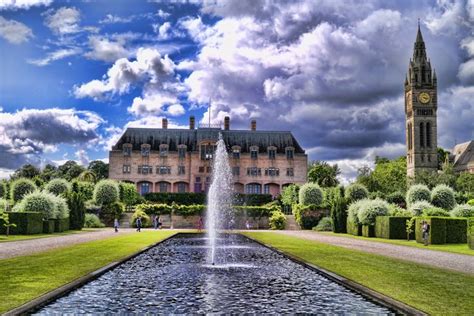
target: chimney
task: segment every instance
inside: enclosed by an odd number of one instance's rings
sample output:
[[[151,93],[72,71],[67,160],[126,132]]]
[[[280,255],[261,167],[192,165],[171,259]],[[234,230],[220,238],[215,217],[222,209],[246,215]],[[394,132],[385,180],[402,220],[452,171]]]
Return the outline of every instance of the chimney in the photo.
[[[163,118],[162,121],[162,129],[167,129],[168,127],[168,122],[167,118]]]
[[[230,128],[230,118],[229,116],[225,116],[224,121],[224,130],[229,130]]]
[[[189,129],[194,130],[195,128],[195,118],[194,116],[190,116],[189,121]]]
[[[251,129],[252,131],[256,131],[256,128],[257,124],[255,119],[251,120]]]

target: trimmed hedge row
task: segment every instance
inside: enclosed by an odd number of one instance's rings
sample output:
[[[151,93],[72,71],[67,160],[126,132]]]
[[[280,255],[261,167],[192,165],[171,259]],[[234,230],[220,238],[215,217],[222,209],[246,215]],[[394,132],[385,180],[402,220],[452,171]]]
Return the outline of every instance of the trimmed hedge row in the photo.
[[[362,236],[362,225],[360,224],[355,224],[350,221],[347,221],[347,227],[346,225],[347,231],[347,233],[356,236]]]
[[[31,212],[9,212],[9,222],[16,225],[16,227],[10,227],[9,234],[27,235],[34,234],[39,234],[43,232],[43,216],[41,213]],[[7,229],[0,224],[0,233],[5,234]]]
[[[152,192],[144,195],[145,200],[161,204],[167,204],[171,205],[173,203],[180,205],[202,205],[206,204],[207,196],[205,193],[166,193]],[[272,195],[268,194],[242,194],[238,193],[234,195],[234,204],[237,205],[258,206],[266,204],[272,201]]]
[[[407,239],[406,224],[407,220],[411,220],[411,217],[386,216],[385,216],[379,216],[376,218],[375,231],[375,235],[377,238],[392,239]],[[414,239],[414,229],[412,234],[410,234],[410,239]]]
[[[426,218],[420,217],[416,219],[416,225],[415,229],[416,241],[419,243],[423,243],[422,228],[422,222],[425,221],[430,225],[429,244],[461,243],[467,243],[467,218],[434,217],[428,217]]]

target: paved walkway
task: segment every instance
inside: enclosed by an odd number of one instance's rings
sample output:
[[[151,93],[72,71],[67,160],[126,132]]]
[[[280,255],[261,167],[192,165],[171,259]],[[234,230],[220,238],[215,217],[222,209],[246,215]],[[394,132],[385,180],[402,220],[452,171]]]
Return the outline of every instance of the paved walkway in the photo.
[[[0,243],[0,259],[12,258],[12,257],[28,255],[49,250],[86,242],[97,240],[124,234],[128,234],[135,231],[135,229],[120,229],[119,233],[115,233],[113,229],[109,228],[110,229],[101,229],[97,231],[84,232],[68,235],[47,237],[41,238],[18,241],[6,242]]]
[[[273,231],[280,234],[293,236],[343,247],[400,259],[456,271],[474,274],[474,256],[451,253],[433,250],[427,250],[413,247],[396,245],[372,241],[341,237],[307,231]]]

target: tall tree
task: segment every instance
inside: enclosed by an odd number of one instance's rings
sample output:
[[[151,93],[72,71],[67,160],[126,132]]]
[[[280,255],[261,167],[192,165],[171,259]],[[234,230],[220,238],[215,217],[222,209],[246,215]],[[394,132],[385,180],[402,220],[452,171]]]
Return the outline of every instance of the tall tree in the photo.
[[[70,181],[75,178],[79,176],[85,169],[85,168],[79,165],[74,161],[70,160],[58,167],[58,173],[59,177],[64,178]]]
[[[309,167],[308,174],[308,178],[309,182],[313,182],[317,183],[322,187],[333,187],[339,184],[337,177],[340,173],[340,170],[337,164],[331,165],[324,161],[313,161]]]
[[[27,178],[31,179],[35,177],[36,176],[40,175],[40,169],[31,164],[26,164],[21,167],[14,172],[12,176],[13,179],[23,178]]]
[[[367,167],[359,169],[359,175],[357,179],[358,183],[365,185],[370,192],[380,192],[386,195],[397,191],[402,192],[406,192],[406,157],[401,157],[396,159],[390,160],[386,158],[376,157],[375,166],[374,170],[372,171]]]
[[[96,180],[99,181],[103,179],[107,179],[108,177],[109,169],[109,165],[99,160],[94,160],[89,163],[88,170],[93,171],[96,176]]]
[[[57,167],[51,164],[47,164],[42,171],[40,175],[41,179],[45,182],[49,182],[52,179],[56,177],[57,177],[57,173],[58,171]]]

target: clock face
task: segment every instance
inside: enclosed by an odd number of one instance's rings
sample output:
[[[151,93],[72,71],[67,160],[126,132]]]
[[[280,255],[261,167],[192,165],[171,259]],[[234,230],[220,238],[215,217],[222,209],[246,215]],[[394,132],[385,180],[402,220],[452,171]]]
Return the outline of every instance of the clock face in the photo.
[[[425,104],[431,101],[429,100],[431,99],[429,94],[425,92],[423,92],[419,94],[418,99],[421,103]]]

